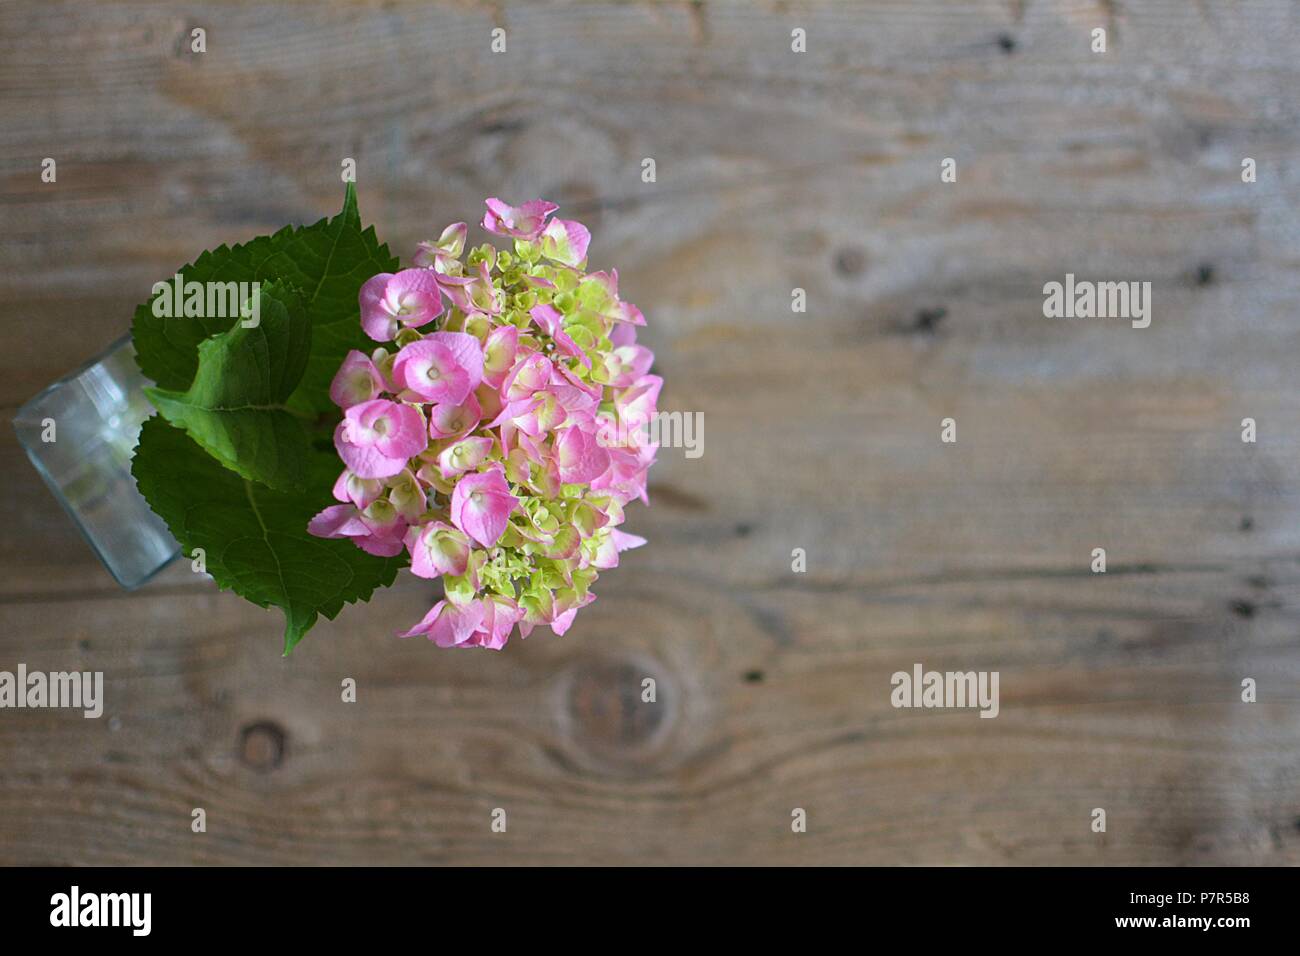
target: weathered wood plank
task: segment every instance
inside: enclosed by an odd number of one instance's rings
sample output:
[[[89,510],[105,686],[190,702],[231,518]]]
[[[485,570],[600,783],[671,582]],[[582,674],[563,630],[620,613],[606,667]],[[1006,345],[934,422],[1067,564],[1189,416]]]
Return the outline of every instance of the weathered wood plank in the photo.
[[[576,640],[531,640],[502,655],[441,654],[388,636],[422,611],[425,588],[407,581],[365,620],[323,626],[310,653],[282,663],[259,633],[269,615],[223,599],[166,594],[146,602],[110,600],[5,606],[4,658],[105,671],[108,709],[100,722],[65,712],[15,711],[0,725],[0,746],[24,757],[0,778],[7,859],[22,861],[369,862],[601,860],[611,862],[734,860],[926,862],[1280,862],[1294,857],[1294,775],[1278,757],[1293,752],[1296,716],[1295,612],[1264,607],[1273,592],[1294,593],[1298,577],[1293,568],[1250,594],[1260,608],[1249,617],[1205,610],[1251,587],[1214,572],[1054,576],[813,589],[793,585],[745,590],[654,571],[610,581]],[[893,710],[888,703],[889,675],[916,660],[931,666],[999,669],[1003,677],[1000,717]],[[1237,673],[1259,673],[1264,703],[1250,708],[1237,702]],[[1111,828],[1103,840],[1087,831],[1087,811],[1107,806]],[[788,833],[789,812],[798,805],[811,813],[808,840]],[[643,676],[657,678],[660,698],[652,717],[638,698]],[[510,815],[507,835],[490,834],[487,815],[499,805]],[[189,834],[189,810],[208,809],[209,834]],[[339,702],[342,677],[358,681],[358,703]],[[53,634],[45,623],[57,607],[63,626]]]

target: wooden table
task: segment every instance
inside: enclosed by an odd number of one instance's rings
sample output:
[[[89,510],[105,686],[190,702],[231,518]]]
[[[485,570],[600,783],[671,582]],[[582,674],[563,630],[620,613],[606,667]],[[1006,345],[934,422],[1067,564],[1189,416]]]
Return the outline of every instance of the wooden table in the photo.
[[[445,651],[392,636],[426,611],[432,589],[406,574],[365,610],[349,609],[282,661],[279,621],[177,564],[136,594],[116,589],[4,429],[5,494],[0,497],[0,669],[103,670],[108,702],[100,721],[62,710],[0,710],[0,863],[463,863],[1300,864],[1300,260],[1299,13],[1293,2],[681,3],[19,3],[0,5],[0,401],[8,411],[122,334],[150,285],[201,250],[336,210],[343,157],[356,158],[363,215],[402,256],[449,221],[477,214],[483,196],[549,197],[593,229],[592,264],[619,267],[624,294],[645,310],[669,409],[704,413],[704,457],[666,449],[629,527],[652,542],[599,582],[599,599],[563,639],[539,633],[499,654]],[[913,667],[1000,672],[1000,714],[893,708],[890,675]],[[1151,281],[1154,321],[1044,318],[1042,285],[1065,278]],[[57,159],[57,183],[41,183],[42,158]],[[657,679],[657,703],[641,703],[642,678]],[[792,573],[792,549],[807,549],[807,573]],[[1107,549],[1106,574],[1089,570],[1095,547]],[[807,30],[807,53],[791,52],[792,29]],[[940,442],[940,420],[952,417],[958,442]],[[1242,158],[1257,161],[1258,182],[1242,183]],[[793,288],[806,289],[807,313],[791,312]],[[1258,421],[1258,442],[1240,440],[1245,417]],[[1242,679],[1257,681],[1258,702],[1241,701]],[[490,52],[493,28],[505,28],[506,53]],[[1108,30],[1107,53],[1090,50],[1097,26]],[[946,157],[957,160],[957,182],[939,181]],[[807,833],[791,832],[794,808],[807,811]],[[347,677],[359,686],[355,705],[339,699]]]

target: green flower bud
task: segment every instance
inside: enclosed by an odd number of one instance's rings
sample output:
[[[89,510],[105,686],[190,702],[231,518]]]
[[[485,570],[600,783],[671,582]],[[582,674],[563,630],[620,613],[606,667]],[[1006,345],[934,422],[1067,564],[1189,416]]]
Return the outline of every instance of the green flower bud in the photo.
[[[422,340],[424,333],[414,328],[404,327],[398,331],[395,341],[399,349],[409,344]]]
[[[487,316],[481,313],[476,313],[467,317],[464,323],[463,331],[474,336],[481,342],[485,341],[492,328],[492,324]]]

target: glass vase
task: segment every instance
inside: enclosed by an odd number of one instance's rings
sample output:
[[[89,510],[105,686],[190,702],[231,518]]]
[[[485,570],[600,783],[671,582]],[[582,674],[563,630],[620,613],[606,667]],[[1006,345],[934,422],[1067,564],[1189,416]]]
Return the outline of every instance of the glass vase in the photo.
[[[155,515],[137,489],[129,468],[142,423],[154,412],[142,389],[149,383],[136,366],[130,336],[124,337],[78,370],[51,384],[19,409],[13,421],[19,440],[33,465],[117,583],[129,591],[146,582],[178,555],[180,548],[161,519]]]

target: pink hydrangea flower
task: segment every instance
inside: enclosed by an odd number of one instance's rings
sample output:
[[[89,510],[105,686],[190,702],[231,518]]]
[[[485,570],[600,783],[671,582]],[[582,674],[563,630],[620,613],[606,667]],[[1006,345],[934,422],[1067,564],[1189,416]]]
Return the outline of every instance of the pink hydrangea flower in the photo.
[[[518,207],[514,207],[496,198],[488,198],[486,202],[487,209],[482,224],[484,229],[495,234],[523,240],[535,240],[542,232],[550,215],[559,208],[556,204],[541,200],[531,200]]]
[[[563,324],[563,316],[553,305],[543,304],[535,307],[530,311],[530,315],[555,343],[560,352],[570,357],[577,358],[584,367],[590,368],[592,363],[590,358],[565,331]]]
[[[568,220],[555,219],[550,222],[541,233],[541,253],[548,258],[571,267],[578,267],[586,260],[590,239],[590,232],[579,222]]]
[[[519,623],[521,637],[527,638],[538,624],[548,624],[556,636],[563,636],[572,624],[578,610],[595,600],[595,594],[588,593],[585,598],[556,598],[547,606],[543,606],[539,612],[534,613],[526,609]]]
[[[476,275],[462,276],[445,275],[439,277],[439,285],[455,307],[466,314],[479,313],[490,316],[497,316],[502,310],[504,301],[501,292],[493,283],[487,263],[482,262]]]
[[[615,347],[611,352],[606,354],[603,366],[606,376],[607,384],[616,388],[628,387],[647,374],[653,363],[654,354],[646,347],[634,343]],[[633,326],[621,325],[617,328],[625,328],[634,332]]]
[[[470,541],[464,533],[441,521],[434,521],[427,524],[410,528],[404,541],[411,555],[411,572],[417,576],[425,578],[436,578],[445,574],[458,576],[466,573],[471,550]]]
[[[483,348],[483,381],[498,389],[514,365],[516,355],[519,330],[513,325],[495,327],[489,334]]]
[[[337,505],[328,507],[314,517],[308,525],[308,532],[316,536],[326,538],[358,537],[369,534],[369,529],[360,521],[360,510],[354,505]]]
[[[600,314],[617,323],[627,323],[637,327],[645,325],[644,316],[637,307],[620,299],[618,293],[618,271],[614,269],[607,273],[603,271],[589,274],[584,281],[590,284],[593,293],[594,303],[598,305]]]
[[[331,400],[345,410],[356,404],[374,399],[384,391],[385,381],[372,360],[362,352],[354,350],[349,352],[339,370],[332,381],[329,391]]]
[[[468,643],[482,623],[484,610],[480,602],[474,602],[465,606],[458,606],[446,600],[438,602],[414,628],[398,635],[402,637],[425,636],[439,647],[451,647]]]
[[[427,269],[407,269],[395,274],[380,273],[369,280],[362,286],[360,293],[361,325],[366,334],[377,341],[384,342],[393,340],[402,326],[418,328],[436,319],[444,311],[436,275]]]
[[[448,274],[459,265],[458,261],[463,251],[467,235],[467,225],[463,221],[446,227],[437,241],[420,241],[413,261],[417,266],[431,268],[439,274]]]
[[[474,635],[475,645],[495,650],[503,649],[515,624],[523,617],[523,612],[512,599],[498,594],[482,598],[480,602],[483,612],[481,621]]]
[[[512,494],[505,480],[502,466],[498,465],[488,471],[462,477],[457,483],[451,499],[451,517],[455,526],[485,547],[492,547],[504,532],[509,516],[520,501]]]
[[[438,465],[443,478],[450,479],[477,468],[487,457],[494,447],[494,439],[486,436],[464,438],[444,449],[438,456]]]
[[[658,376],[645,375],[635,381],[629,386],[617,392],[615,396],[614,407],[621,421],[629,426],[628,430],[638,445],[646,441],[645,432],[657,411],[657,399],[664,380]]]
[[[414,471],[409,466],[385,482],[388,494],[388,500],[398,515],[408,523],[417,522],[427,509],[428,497],[424,488],[418,480]]]
[[[387,500],[380,498],[373,502],[361,512],[360,520],[367,529],[368,533],[353,540],[356,545],[369,553],[383,557],[392,557],[401,553],[404,547],[403,541],[408,527],[407,521],[398,513],[396,508]]]
[[[620,553],[646,542],[621,530],[627,503],[647,497],[647,478],[657,450],[646,428],[656,415],[662,379],[650,373],[655,356],[636,340],[644,315],[620,297],[617,271],[584,272],[592,236],[579,222],[551,218],[556,204],[536,199],[515,207],[494,198],[487,200],[483,228],[507,240],[507,249],[469,245],[466,223],[455,223],[416,249],[415,268],[374,276],[358,295],[362,329],[381,344],[371,355],[350,351],[331,383],[330,397],[343,411],[334,442],[344,467],[332,489],[335,502],[313,518],[307,530],[322,538],[341,539],[379,557],[407,554],[413,576],[442,580],[445,595],[406,636],[423,635],[440,647],[504,648],[515,629],[524,638],[541,625],[562,636],[595,596],[591,589],[600,573],[618,566]]]
[[[507,402],[527,398],[537,391],[546,387],[552,381],[553,367],[550,361],[538,351],[519,357],[514,367],[507,375],[501,387],[501,393]]]
[[[384,485],[380,479],[363,479],[345,468],[334,485],[333,496],[338,501],[352,503],[357,509],[364,509],[382,493]]]
[[[427,448],[428,438],[425,421],[420,411],[409,405],[382,399],[377,399],[351,406],[334,434],[335,446],[347,467],[359,478],[388,478],[401,472],[409,459]]]
[[[463,403],[457,404],[446,402],[433,405],[429,411],[430,437],[434,439],[455,439],[463,437],[476,427],[482,419],[482,410],[476,396],[470,393]]]
[[[425,402],[462,404],[482,379],[483,367],[482,349],[477,339],[470,335],[458,332],[436,332],[419,341],[408,344],[399,351],[393,363],[393,378],[398,385],[412,392]]]
[[[390,557],[401,553],[407,525],[387,501],[379,498],[364,510],[359,510],[353,505],[341,505],[329,506],[312,519],[308,526],[309,533],[322,538],[350,538],[359,547],[375,556]]]

